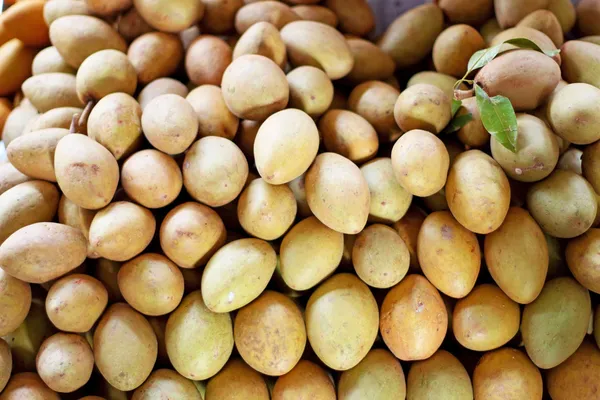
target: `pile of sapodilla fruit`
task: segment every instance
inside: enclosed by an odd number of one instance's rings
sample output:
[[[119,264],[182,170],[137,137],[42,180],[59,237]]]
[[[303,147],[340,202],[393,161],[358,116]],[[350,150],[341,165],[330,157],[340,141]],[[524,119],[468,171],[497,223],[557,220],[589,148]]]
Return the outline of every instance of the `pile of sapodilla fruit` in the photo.
[[[582,0],[576,8],[567,0],[441,0],[406,11],[373,41],[374,16],[366,0],[298,0],[252,2],[240,0],[35,0],[15,2],[0,17],[0,109],[8,160],[0,169],[0,400],[107,399],[275,400],[508,399],[596,400],[600,398],[600,234],[598,209],[600,170],[600,0]],[[512,38],[527,38],[544,50],[562,50],[554,58],[531,49],[508,49],[470,77],[491,96],[507,96],[518,115],[517,153],[507,150],[485,130],[474,96],[463,100],[459,116],[470,112],[474,119],[454,133],[443,132],[452,119],[451,104],[455,82],[465,74],[472,53]]]

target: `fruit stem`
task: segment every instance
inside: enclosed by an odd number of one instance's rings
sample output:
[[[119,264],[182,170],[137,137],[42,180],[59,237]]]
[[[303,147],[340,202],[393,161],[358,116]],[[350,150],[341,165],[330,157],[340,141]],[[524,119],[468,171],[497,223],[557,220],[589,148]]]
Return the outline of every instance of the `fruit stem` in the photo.
[[[70,133],[78,133],[79,129],[79,122],[80,115],[79,113],[75,113],[72,118],[71,124],[70,127]]]
[[[78,122],[78,127],[80,127],[86,125],[90,113],[95,103],[94,100],[90,100],[86,105],[82,113]]]

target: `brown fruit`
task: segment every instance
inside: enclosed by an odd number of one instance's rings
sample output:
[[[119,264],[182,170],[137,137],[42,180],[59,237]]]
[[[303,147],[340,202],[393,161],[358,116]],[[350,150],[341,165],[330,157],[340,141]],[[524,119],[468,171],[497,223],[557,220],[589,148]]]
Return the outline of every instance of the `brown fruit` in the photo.
[[[185,68],[191,82],[197,85],[202,85],[207,84],[220,86],[225,70],[232,63],[233,53],[231,47],[223,40],[215,36],[207,35],[201,35],[192,42],[187,50],[185,58]]]
[[[183,46],[179,38],[175,35],[159,32],[152,32],[141,35],[130,44],[127,55],[131,63],[137,72],[138,80],[140,83],[145,84],[155,80],[155,79],[168,76],[174,73],[183,58]]]
[[[145,21],[156,29],[166,32],[176,33],[182,31],[198,22],[203,17],[204,11],[204,2],[196,0],[180,0],[174,2],[170,0],[133,0],[133,4]]]

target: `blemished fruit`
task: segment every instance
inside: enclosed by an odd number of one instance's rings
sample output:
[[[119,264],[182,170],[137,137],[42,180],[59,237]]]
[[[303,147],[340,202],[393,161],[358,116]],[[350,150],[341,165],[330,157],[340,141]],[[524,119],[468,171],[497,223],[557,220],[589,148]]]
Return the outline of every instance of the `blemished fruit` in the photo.
[[[600,0],[431,0],[394,16],[392,0],[5,0],[0,21],[0,400],[156,400],[160,399],[223,400],[600,400]]]

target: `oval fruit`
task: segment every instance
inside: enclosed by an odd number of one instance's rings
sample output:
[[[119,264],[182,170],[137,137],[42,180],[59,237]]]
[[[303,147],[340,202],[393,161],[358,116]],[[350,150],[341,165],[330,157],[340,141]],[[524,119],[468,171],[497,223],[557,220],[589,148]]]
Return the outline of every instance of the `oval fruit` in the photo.
[[[446,127],[452,118],[451,111],[451,103],[450,99],[442,90],[435,86],[427,84],[415,84],[403,91],[398,98],[394,107],[394,117],[399,127],[405,132],[412,130],[425,130],[437,135]]]
[[[31,292],[31,288],[29,284],[11,276],[4,269],[0,269],[0,292],[3,294],[0,298],[0,335],[4,336],[16,330],[26,318],[30,310],[32,297]]]
[[[295,400],[300,396],[324,400],[336,400],[336,393],[331,379],[325,370],[313,362],[306,360],[300,360],[300,362],[288,373],[278,378],[272,390],[272,400]]]
[[[379,147],[379,142],[377,134],[375,130],[368,121],[358,114],[345,110],[329,110],[320,118],[318,126],[326,150],[332,152],[339,154],[356,163],[361,163],[375,156]]]
[[[202,396],[193,382],[183,377],[173,370],[167,369],[158,369],[151,374],[144,384],[137,388],[133,394],[132,400],[151,400],[161,396],[167,392],[170,396],[191,400],[202,400]]]
[[[148,24],[157,29],[163,31],[176,33],[182,31],[198,22],[202,17],[204,13],[204,2],[193,0],[181,0],[174,2],[167,0],[133,0],[133,4],[141,16]]]
[[[206,388],[205,400],[217,400],[222,399],[241,400],[245,399],[262,400],[269,400],[269,390],[262,375],[261,375],[241,360],[237,359],[231,359],[220,372],[208,381]]]
[[[458,359],[448,352],[444,350],[439,350],[432,356],[426,360],[416,362],[411,365],[407,379],[407,386],[406,390],[408,398],[415,400],[424,400],[448,397],[448,389],[452,387],[452,395],[448,400],[457,400],[462,399],[469,400],[473,400],[473,390],[470,377],[465,368]]]
[[[592,400],[597,394],[597,387],[594,383],[599,381],[600,377],[600,351],[596,345],[590,340],[586,339],[574,354],[562,363],[548,372],[546,378],[549,393],[554,400],[565,400],[573,398],[584,400]]]
[[[600,246],[600,229],[596,229],[592,228],[582,235],[569,241],[565,253],[566,259],[569,269],[579,283],[593,292],[600,293],[600,268],[597,260],[598,250],[598,246]]]
[[[372,294],[366,285],[354,276],[346,273],[341,273],[333,276],[318,287],[309,298],[306,308],[305,317],[308,339],[312,348],[320,359],[329,367],[336,370],[344,371],[354,367],[365,357],[376,339],[379,318],[377,304]]]

